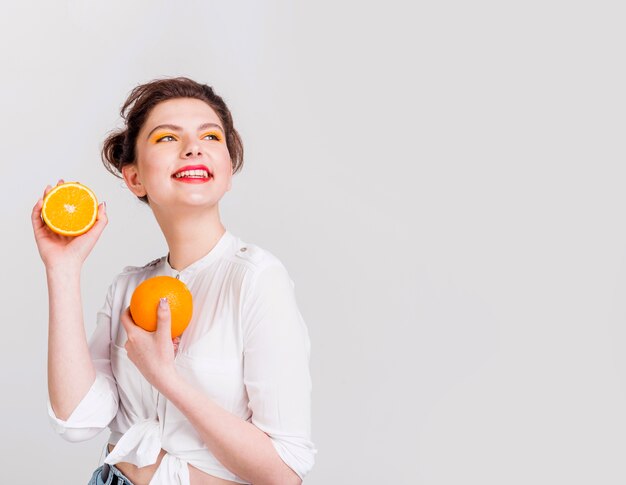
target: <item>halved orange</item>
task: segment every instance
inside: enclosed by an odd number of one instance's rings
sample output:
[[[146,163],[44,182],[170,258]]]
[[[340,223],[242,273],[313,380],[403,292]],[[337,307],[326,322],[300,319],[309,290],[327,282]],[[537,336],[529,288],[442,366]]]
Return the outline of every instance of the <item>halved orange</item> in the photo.
[[[86,232],[95,224],[98,210],[98,201],[93,191],[84,185],[77,182],[66,182],[58,185],[51,189],[44,198],[41,215],[46,225],[55,233],[68,236],[77,236]]]

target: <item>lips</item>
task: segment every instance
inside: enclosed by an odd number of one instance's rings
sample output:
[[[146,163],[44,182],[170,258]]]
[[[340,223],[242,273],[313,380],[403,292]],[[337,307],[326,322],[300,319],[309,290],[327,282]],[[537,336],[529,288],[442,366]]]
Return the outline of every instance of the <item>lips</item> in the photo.
[[[214,176],[206,165],[185,165],[172,174],[172,177],[178,180],[183,179],[208,180]]]

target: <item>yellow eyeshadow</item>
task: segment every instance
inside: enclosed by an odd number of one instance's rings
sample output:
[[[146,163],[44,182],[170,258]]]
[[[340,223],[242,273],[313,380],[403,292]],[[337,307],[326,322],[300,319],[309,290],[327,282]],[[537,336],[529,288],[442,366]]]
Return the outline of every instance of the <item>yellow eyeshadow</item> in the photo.
[[[212,135],[216,137],[218,141],[222,141],[222,136],[220,133],[216,132],[208,132],[204,134],[203,134],[201,138],[203,138],[207,136],[208,135]]]
[[[161,138],[168,136],[175,138],[177,136],[170,133],[158,133],[154,135],[152,139],[152,142],[155,143]]]
[[[176,135],[169,133],[158,133],[154,135],[153,136],[151,141],[154,143],[158,142],[160,139],[169,136],[175,139],[178,139]],[[203,134],[200,138],[202,139],[208,135],[212,135],[216,137],[218,142],[223,140],[223,136],[218,132],[208,132]]]

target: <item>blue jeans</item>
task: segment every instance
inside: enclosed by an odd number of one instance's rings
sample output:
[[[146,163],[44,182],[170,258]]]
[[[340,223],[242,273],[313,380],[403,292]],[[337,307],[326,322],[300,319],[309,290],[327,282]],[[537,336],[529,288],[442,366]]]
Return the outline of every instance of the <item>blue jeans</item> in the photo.
[[[105,463],[94,471],[88,485],[133,485],[131,481],[119,470],[114,465],[110,465]],[[105,446],[106,451],[106,455],[108,455],[108,445]]]

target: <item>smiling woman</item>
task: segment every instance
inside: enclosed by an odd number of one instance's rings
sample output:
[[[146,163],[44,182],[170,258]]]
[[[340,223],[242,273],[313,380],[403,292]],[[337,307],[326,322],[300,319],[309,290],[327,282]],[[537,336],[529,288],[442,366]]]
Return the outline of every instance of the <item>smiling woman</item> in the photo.
[[[153,108],[140,130],[134,143],[135,159],[132,163],[126,163],[121,166],[122,175],[131,191],[140,198],[146,197],[159,223],[164,223],[163,212],[183,204],[203,210],[201,218],[212,214],[211,225],[218,225],[217,203],[231,187],[234,168],[228,147],[223,138],[215,135],[226,131],[221,126],[222,122],[214,110],[205,101],[193,98],[175,98],[161,102]],[[181,185],[186,186],[190,185],[201,186],[196,190],[179,190]],[[208,132],[206,127],[217,127]]]
[[[310,414],[311,407],[310,342],[307,326],[298,308],[293,283],[283,263],[268,250],[241,240],[222,225],[218,203],[232,187],[232,176],[242,168],[243,147],[225,103],[210,87],[183,77],[154,81],[135,88],[121,110],[126,127],[109,135],[103,145],[102,158],[106,168],[124,181],[133,194],[150,207],[170,248],[167,255],[144,265],[125,267],[110,285],[93,334],[88,342],[84,330],[80,291],[80,269],[107,223],[105,207],[100,207],[96,224],[87,233],[72,239],[52,233],[41,220],[41,198],[33,208],[32,221],[38,248],[47,271],[50,300],[48,363],[49,389],[48,413],[55,430],[70,442],[90,439],[108,426],[110,432],[104,464],[95,470],[89,484],[109,484],[115,475],[120,483],[162,485],[175,483],[197,485],[269,483],[299,484],[313,466],[316,449],[311,439]],[[171,341],[171,313],[167,300],[158,305],[156,332],[147,331],[134,324],[127,304],[136,287],[144,281],[155,276],[171,276],[183,281],[193,295],[193,318],[178,341]]]
[[[159,80],[134,88],[119,112],[126,123],[126,127],[109,135],[102,146],[102,158],[106,168],[121,179],[125,166],[136,164],[137,160],[136,153],[139,144],[148,142],[152,144],[161,143],[181,142],[181,137],[184,127],[174,123],[165,116],[157,118],[165,121],[155,123],[151,126],[147,126],[146,120],[155,107],[173,100],[177,103],[199,101],[202,112],[203,105],[211,109],[209,115],[214,121],[206,121],[191,129],[204,138],[210,137],[212,141],[224,142],[232,164],[232,175],[238,173],[243,165],[243,145],[240,137],[234,126],[231,113],[223,99],[215,93],[211,87],[197,83],[186,78]],[[144,203],[149,203],[149,195],[137,195]],[[167,112],[176,111],[175,107]]]

